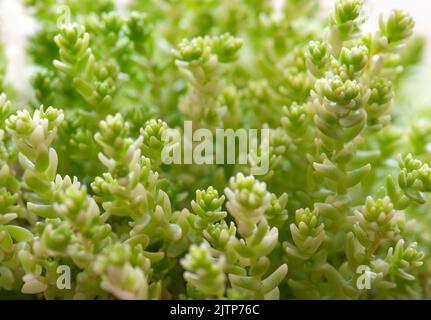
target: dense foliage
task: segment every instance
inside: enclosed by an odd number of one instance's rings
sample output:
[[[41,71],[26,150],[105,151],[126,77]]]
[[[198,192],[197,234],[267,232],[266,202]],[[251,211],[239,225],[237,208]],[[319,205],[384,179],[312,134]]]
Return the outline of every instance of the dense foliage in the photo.
[[[410,66],[419,61],[423,41],[412,37],[414,21],[408,13],[395,9],[382,16],[377,31],[363,32],[365,17],[363,0],[336,0],[328,17],[315,0],[285,0],[278,10],[267,0],[135,0],[121,13],[110,0],[81,1],[27,0],[24,6],[39,24],[26,49],[34,71],[32,99],[22,107],[15,91],[2,83],[7,65],[1,52],[0,64],[0,138],[0,297],[62,299],[203,299],[352,299],[431,298],[431,217],[428,213],[431,188],[430,143],[431,122],[426,117],[411,124],[402,118],[406,111],[395,93]],[[268,173],[260,176],[249,175],[258,155],[250,152],[247,165],[163,164],[160,152],[171,143],[163,138],[168,128],[182,128],[184,120],[192,120],[194,128],[270,128],[270,149],[258,149],[259,156],[266,151],[271,163]],[[62,288],[57,285],[60,265],[71,269],[71,288]],[[361,267],[372,282],[370,288],[359,287]]]

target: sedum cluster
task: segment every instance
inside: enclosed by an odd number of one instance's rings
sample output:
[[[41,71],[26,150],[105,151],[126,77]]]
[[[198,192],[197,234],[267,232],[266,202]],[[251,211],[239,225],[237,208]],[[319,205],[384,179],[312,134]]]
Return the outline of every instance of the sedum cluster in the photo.
[[[22,1],[38,28],[30,37],[26,47],[33,73],[31,98],[23,103],[20,93],[3,79],[7,65],[0,45],[0,97],[0,298],[89,299],[431,299],[431,217],[428,213],[431,188],[430,120],[407,122],[403,117],[404,107],[395,96],[411,66],[419,62],[422,40],[412,37],[414,21],[408,13],[395,9],[381,17],[376,32],[362,31],[366,18],[363,0],[336,0],[328,17],[317,0],[283,0],[276,6],[268,0],[183,0],[137,0],[120,9],[110,0],[93,1],[67,0]],[[249,151],[247,164],[163,164],[162,150],[177,147],[165,138],[168,130],[182,128],[183,121],[193,121],[193,129],[270,129],[269,148]],[[269,171],[256,177],[250,173],[263,153],[269,158]]]

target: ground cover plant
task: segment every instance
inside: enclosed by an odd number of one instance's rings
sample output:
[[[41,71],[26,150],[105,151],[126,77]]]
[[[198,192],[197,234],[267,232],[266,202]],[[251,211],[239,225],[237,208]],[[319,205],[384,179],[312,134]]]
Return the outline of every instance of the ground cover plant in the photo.
[[[409,14],[396,8],[382,15],[376,30],[365,32],[366,6],[361,0],[335,0],[329,14],[315,0],[284,0],[278,9],[267,0],[135,0],[120,11],[112,1],[45,1],[25,0],[24,5],[37,22],[37,30],[30,36],[26,50],[32,70],[32,90],[25,101],[3,80],[7,65],[4,44],[0,45],[0,191],[0,298],[87,299],[431,299],[431,236],[430,195],[431,190],[430,145],[431,122],[428,113],[405,108],[403,101],[414,100],[416,96],[397,96],[408,73],[420,60],[424,40],[413,36],[414,22]],[[260,141],[257,149],[248,151],[246,163],[167,164],[162,158],[163,150],[177,151],[179,146],[165,136],[170,129],[183,130],[184,121],[192,121],[194,130],[241,129],[269,130],[269,148]],[[270,160],[268,170],[259,176],[250,174],[263,158]],[[237,150],[231,146],[225,154]]]

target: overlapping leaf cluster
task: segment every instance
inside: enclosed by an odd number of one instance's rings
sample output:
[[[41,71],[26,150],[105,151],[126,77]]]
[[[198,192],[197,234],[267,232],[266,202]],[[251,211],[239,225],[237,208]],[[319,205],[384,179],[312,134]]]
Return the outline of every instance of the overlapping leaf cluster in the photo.
[[[38,23],[38,31],[29,39],[28,54],[34,66],[32,98],[23,109],[16,105],[17,94],[6,87],[11,103],[5,93],[0,96],[0,297],[33,295],[48,299],[280,299],[374,299],[431,297],[431,221],[428,211],[431,186],[429,143],[430,122],[424,120],[408,127],[395,97],[401,78],[418,59],[421,41],[412,37],[414,21],[408,13],[395,9],[380,18],[378,31],[363,32],[365,18],[363,0],[336,0],[329,16],[323,17],[317,0],[286,0],[276,9],[267,0],[133,1],[122,13],[108,0],[92,2],[69,0],[61,4],[48,0],[24,2]],[[178,148],[163,138],[169,128],[181,128],[184,120],[193,120],[193,129],[269,128],[271,146],[250,152],[247,165],[164,165],[161,156],[163,148]],[[249,175],[259,156],[269,157],[269,171],[261,176]],[[70,267],[71,288],[58,287],[58,266]],[[0,55],[0,87],[3,91],[4,58]],[[366,270],[371,286],[364,289],[361,269]]]

